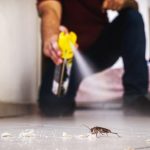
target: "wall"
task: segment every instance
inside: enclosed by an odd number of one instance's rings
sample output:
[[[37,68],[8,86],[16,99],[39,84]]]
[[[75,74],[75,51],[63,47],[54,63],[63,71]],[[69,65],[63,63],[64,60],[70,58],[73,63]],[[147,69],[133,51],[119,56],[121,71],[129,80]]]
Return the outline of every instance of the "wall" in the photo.
[[[37,93],[37,52],[38,48],[37,39],[37,35],[38,31],[37,26],[37,13],[35,8],[36,6],[34,0],[0,0],[0,101],[18,103],[27,103],[35,101]]]
[[[150,41],[150,34],[149,33],[150,29],[149,18],[149,14],[148,9],[149,11],[149,5],[150,1],[148,0],[137,0],[139,3],[140,8],[140,12],[142,13],[145,24],[145,29],[147,42],[146,51],[147,49],[146,54],[146,58],[149,59],[150,57],[150,43],[149,45]]]

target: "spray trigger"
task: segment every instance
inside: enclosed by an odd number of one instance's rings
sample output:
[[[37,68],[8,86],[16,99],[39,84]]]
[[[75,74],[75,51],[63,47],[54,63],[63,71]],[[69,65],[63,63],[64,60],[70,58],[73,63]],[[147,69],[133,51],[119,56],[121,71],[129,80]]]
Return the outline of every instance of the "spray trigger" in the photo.
[[[77,37],[76,33],[72,32],[69,33],[61,32],[59,35],[58,41],[58,45],[62,53],[62,58],[65,59],[71,59],[73,58],[73,54],[72,45],[75,45],[77,41]]]

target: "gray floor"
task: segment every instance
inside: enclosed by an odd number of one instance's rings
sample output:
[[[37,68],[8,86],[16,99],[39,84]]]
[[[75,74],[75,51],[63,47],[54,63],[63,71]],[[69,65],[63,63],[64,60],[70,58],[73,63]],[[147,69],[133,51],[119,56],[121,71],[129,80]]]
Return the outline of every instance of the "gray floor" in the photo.
[[[118,106],[114,108],[114,105],[106,105],[96,104],[95,106],[91,104],[91,108],[78,109],[75,113],[73,117],[69,117],[49,118],[40,116],[38,113],[29,116],[25,116],[13,118],[4,118],[0,119],[0,133],[1,137],[0,142],[0,150],[79,150],[83,149],[90,150],[135,150],[150,150],[150,116],[142,116],[134,114],[130,115],[126,115]],[[114,132],[117,132],[121,137],[111,134],[107,135],[101,135],[98,139],[94,136],[90,136],[86,137],[87,134],[89,134],[89,129],[82,125],[85,124],[91,127],[96,126],[100,126],[105,127],[110,129]]]

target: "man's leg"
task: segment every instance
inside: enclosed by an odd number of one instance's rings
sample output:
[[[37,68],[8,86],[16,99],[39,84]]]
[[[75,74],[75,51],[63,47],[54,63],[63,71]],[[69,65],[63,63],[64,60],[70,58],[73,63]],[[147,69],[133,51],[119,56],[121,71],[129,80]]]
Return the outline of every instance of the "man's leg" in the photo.
[[[147,64],[145,58],[145,47],[146,43],[145,40],[145,36],[144,25],[142,17],[137,11],[130,9],[128,9],[121,12],[120,13],[120,17],[123,18],[124,22],[124,29],[122,43],[122,55],[124,63],[124,67],[125,71],[123,78],[123,83],[125,90],[125,96],[128,95],[146,95],[148,91],[148,69]]]
[[[98,69],[102,70],[110,66],[116,61],[119,56],[123,56],[124,68],[125,72],[123,76],[124,95],[132,96],[137,95],[135,96],[143,95],[147,94],[148,88],[148,70],[145,58],[145,36],[143,20],[139,12],[135,10],[131,9],[125,9],[120,12],[118,17],[110,24],[106,28],[100,37],[90,49],[85,52],[85,53],[96,65]]]

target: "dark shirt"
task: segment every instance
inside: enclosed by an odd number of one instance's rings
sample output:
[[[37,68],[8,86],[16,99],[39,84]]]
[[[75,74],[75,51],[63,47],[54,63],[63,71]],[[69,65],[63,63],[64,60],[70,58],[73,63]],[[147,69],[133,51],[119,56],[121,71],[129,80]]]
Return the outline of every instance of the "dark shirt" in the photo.
[[[64,25],[69,28],[68,29],[73,31],[77,33],[78,37],[78,42],[81,49],[86,49],[95,42],[98,37],[106,24],[108,23],[108,21],[106,13],[102,13],[102,9],[101,7],[102,3],[100,1],[102,0],[63,0],[62,2],[63,10],[62,21],[62,25]]]

